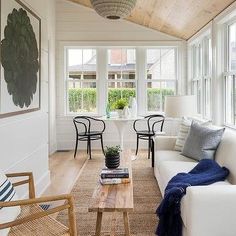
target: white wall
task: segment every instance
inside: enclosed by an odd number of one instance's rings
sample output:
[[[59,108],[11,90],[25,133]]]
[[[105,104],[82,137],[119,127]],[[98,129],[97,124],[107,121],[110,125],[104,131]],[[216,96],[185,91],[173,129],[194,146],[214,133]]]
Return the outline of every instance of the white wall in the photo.
[[[72,122],[72,117],[66,116],[65,115],[64,79],[64,64],[63,45],[69,45],[118,46],[124,45],[127,46],[141,46],[168,45],[177,44],[181,45],[180,59],[183,66],[179,70],[182,75],[180,79],[185,80],[186,46],[186,42],[168,35],[125,21],[111,21],[103,18],[96,14],[94,10],[69,2],[61,0],[56,0],[56,52],[57,100],[57,147],[59,150],[68,149],[73,149],[75,140],[75,131]],[[111,123],[107,123],[107,128],[105,134],[105,145],[117,144],[119,139],[116,127]],[[125,144],[130,147],[135,147],[136,139],[132,130],[132,124],[130,124],[125,137]],[[170,127],[167,120],[166,127],[168,132],[171,132],[175,130],[172,125]],[[185,84],[180,84],[181,88],[179,90],[181,94],[185,89]],[[94,147],[99,147],[100,143],[93,143]]]
[[[48,75],[48,60],[49,52],[48,44],[49,36],[53,37],[47,33],[53,31],[53,24],[48,20],[48,16],[52,14],[55,9],[55,4],[53,0],[47,1],[49,0],[24,0],[23,2],[41,18],[42,22],[42,46],[41,53],[42,57],[41,64],[41,110],[34,112],[28,113],[7,118],[0,119],[0,139],[1,161],[1,168],[5,173],[13,172],[32,171],[34,174],[37,194],[39,194],[46,188],[50,181],[50,175],[48,165],[48,109],[49,111],[48,102],[48,82],[49,84]],[[21,191],[20,195],[25,195],[25,192]],[[51,74],[50,80],[54,79]]]

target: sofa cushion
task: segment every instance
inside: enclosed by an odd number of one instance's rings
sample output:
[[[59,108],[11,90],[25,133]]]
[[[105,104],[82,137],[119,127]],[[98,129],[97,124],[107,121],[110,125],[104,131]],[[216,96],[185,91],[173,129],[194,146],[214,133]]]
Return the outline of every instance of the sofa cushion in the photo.
[[[13,187],[11,183],[3,172],[0,169],[0,201],[11,201],[18,200],[18,198],[14,188]],[[20,212],[20,208],[21,207],[18,206],[14,207],[0,208],[0,224],[12,221],[16,219]],[[0,230],[0,235],[3,236],[7,235],[10,229],[8,228],[6,229]]]
[[[189,202],[192,202],[188,200],[187,201],[188,195],[184,195],[182,199],[181,200],[181,208],[180,206],[181,212],[181,216],[184,226],[187,227],[188,223],[187,224],[189,213],[188,215],[189,209],[191,209],[191,205],[189,205]],[[212,186],[217,185],[230,185],[230,184],[226,179],[225,181],[221,181],[211,184]],[[189,188],[193,188],[197,186],[191,186],[193,187],[189,187]]]
[[[164,189],[165,189],[168,183],[172,177],[179,173],[184,172],[186,173],[193,169],[197,164],[197,162],[176,161],[163,161],[165,162],[161,162],[159,168],[159,172],[162,179],[162,185]]]
[[[178,151],[163,150],[159,150],[155,152],[155,166],[161,165],[160,164],[161,162],[166,161],[181,161],[190,162],[194,162],[196,161],[192,159],[184,156]]]
[[[214,159],[215,153],[216,150],[220,142],[225,129],[224,128],[220,129],[213,129],[206,127],[203,126],[193,121],[185,143],[182,154],[186,156],[194,159],[198,161],[202,159]]]

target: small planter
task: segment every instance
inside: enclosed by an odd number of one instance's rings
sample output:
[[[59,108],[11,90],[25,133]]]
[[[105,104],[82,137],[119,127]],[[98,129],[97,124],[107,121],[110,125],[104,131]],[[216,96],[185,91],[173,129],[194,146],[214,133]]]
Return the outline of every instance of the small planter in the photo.
[[[117,156],[105,156],[105,164],[107,168],[112,169],[118,168],[120,164],[120,155],[115,155]]]
[[[113,147],[106,147],[105,152],[105,164],[107,168],[112,169],[118,168],[120,164],[120,146],[115,146]]]

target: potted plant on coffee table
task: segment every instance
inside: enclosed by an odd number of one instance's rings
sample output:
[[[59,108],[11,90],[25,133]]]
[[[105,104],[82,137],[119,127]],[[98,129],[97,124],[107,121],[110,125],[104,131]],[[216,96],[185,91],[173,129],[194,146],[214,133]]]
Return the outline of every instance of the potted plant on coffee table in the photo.
[[[124,99],[120,99],[116,101],[114,105],[114,109],[115,108],[117,112],[119,117],[122,118],[123,114],[123,110],[128,104],[126,100]]]
[[[113,146],[111,147],[106,147],[105,150],[105,164],[107,168],[112,169],[118,168],[120,164],[120,150],[121,152],[120,146]]]

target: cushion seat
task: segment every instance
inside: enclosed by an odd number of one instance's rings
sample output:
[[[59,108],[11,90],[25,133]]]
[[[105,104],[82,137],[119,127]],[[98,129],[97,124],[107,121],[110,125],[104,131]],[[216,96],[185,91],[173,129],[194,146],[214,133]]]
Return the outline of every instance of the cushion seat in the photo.
[[[88,132],[80,132],[79,131],[78,136],[93,136],[100,135],[103,133],[100,131],[92,131]]]
[[[27,223],[22,224],[15,227],[12,227],[10,231],[8,236],[40,236],[44,235],[61,236],[69,236],[69,229],[53,218],[49,216],[45,216],[45,217],[34,220]],[[30,206],[25,206],[21,208],[21,212],[17,219],[20,219],[36,213],[39,213],[43,211],[41,207],[35,204]]]
[[[155,132],[146,130],[141,130],[143,131],[138,131],[137,134],[140,135],[150,136],[154,136],[155,134]]]
[[[176,161],[193,162],[197,162],[194,160],[189,158],[182,155],[181,155],[179,151],[165,150],[159,150],[155,152],[155,166],[158,166],[161,162],[166,161]]]
[[[171,178],[175,176],[177,174],[182,172],[186,173],[193,169],[197,164],[197,162],[176,161],[175,161],[163,161],[165,162],[161,162],[159,168],[159,172],[162,178],[163,184],[164,190]]]

